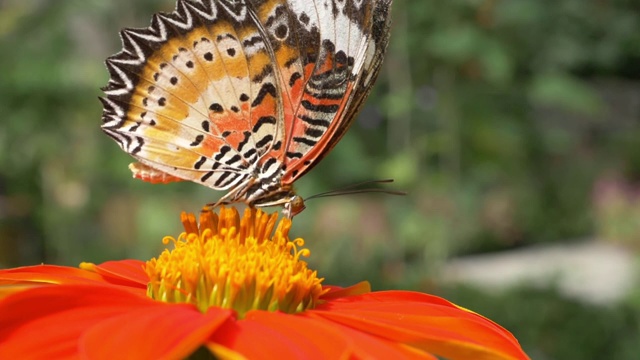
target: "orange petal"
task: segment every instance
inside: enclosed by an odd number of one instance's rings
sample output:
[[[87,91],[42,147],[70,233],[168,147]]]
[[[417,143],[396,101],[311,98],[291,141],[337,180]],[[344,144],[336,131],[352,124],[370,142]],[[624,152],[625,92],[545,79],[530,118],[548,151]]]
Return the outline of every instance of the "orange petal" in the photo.
[[[60,285],[38,287],[13,294],[0,301],[0,359],[20,358],[28,353],[32,358],[61,358],[77,355],[79,337],[87,329],[105,319],[125,313],[133,313],[138,309],[159,304],[143,296],[138,296],[121,287],[102,285]]]
[[[108,281],[112,283],[129,286],[146,288],[149,281],[149,278],[144,269],[145,262],[137,260],[122,260],[120,261],[109,261],[95,266],[95,272],[103,276]]]
[[[385,292],[381,294],[374,293],[334,301],[320,306],[315,310],[308,312],[309,316],[319,316],[364,332],[408,345],[452,359],[466,359],[470,357],[478,359],[491,358],[514,359],[528,359],[515,339],[510,333],[492,322],[476,314],[459,308],[443,299],[423,294],[407,292]],[[401,299],[406,297],[407,301],[394,299],[395,295]],[[423,298],[424,302],[415,301]]]
[[[94,273],[77,268],[51,265],[38,265],[36,266],[31,266],[0,270],[0,285],[15,282],[25,283],[29,282],[51,284],[78,284],[96,282],[103,282],[101,277]]]
[[[452,313],[455,317],[465,317],[469,319],[473,319],[482,318],[484,325],[489,327],[493,326],[497,332],[501,332],[505,337],[509,338],[512,342],[517,343],[516,338],[508,331],[496,323],[476,313],[456,305],[442,298],[432,295],[417,292],[407,291],[380,291],[357,297],[342,298],[327,304],[318,306],[319,311],[329,306],[333,310],[363,309],[363,303],[367,302],[367,309],[378,311],[387,311],[391,313],[396,313],[398,308],[406,306],[405,304],[414,303],[438,305],[442,305],[441,311]]]
[[[438,360],[437,356],[417,350],[409,346],[374,336],[334,323],[333,326],[340,330],[352,343],[354,357],[358,359],[417,359]]]
[[[226,323],[209,340],[241,354],[250,359],[343,359],[348,358],[351,348],[348,339],[343,336],[334,327],[317,320],[294,315],[261,311],[252,311],[247,314],[245,319]]]
[[[0,270],[0,300],[13,293],[35,287],[52,284],[89,284],[104,283],[103,279],[97,274],[76,268],[59,266],[45,265],[40,265],[36,266],[31,266]]]
[[[138,359],[157,359],[161,358],[176,359],[186,358],[205,343],[206,339],[228,318],[232,315],[232,311],[216,308],[211,310],[206,314],[202,314],[194,306],[186,304],[173,304],[165,306],[153,306],[116,316],[101,322],[85,332],[81,340],[80,352],[84,357],[92,359],[113,359],[115,353],[126,354],[127,358]]]
[[[323,286],[323,290],[325,289],[329,289],[329,291],[321,296],[321,300],[331,300],[350,296],[366,294],[371,292],[371,287],[368,281],[364,281],[349,287],[344,288],[336,286],[328,285]]]
[[[342,298],[334,302],[332,300],[332,306],[340,304],[340,306],[347,307],[351,306],[359,309],[361,303],[364,301],[384,303],[394,301],[440,304],[457,308],[456,305],[440,297],[419,292],[409,291],[389,290],[391,291],[382,291],[370,292],[361,296],[351,296]],[[361,283],[356,285],[357,286],[363,283]]]

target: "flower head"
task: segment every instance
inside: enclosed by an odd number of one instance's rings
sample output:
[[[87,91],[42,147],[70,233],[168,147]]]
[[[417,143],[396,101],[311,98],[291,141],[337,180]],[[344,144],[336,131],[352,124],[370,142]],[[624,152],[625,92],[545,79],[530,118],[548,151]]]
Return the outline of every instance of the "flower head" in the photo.
[[[314,307],[322,293],[321,281],[300,257],[309,256],[309,250],[299,248],[305,244],[301,238],[289,242],[288,233],[292,222],[284,218],[271,236],[277,220],[277,214],[268,215],[261,211],[247,209],[241,221],[235,208],[227,209],[222,207],[219,216],[209,210],[202,210],[199,227],[192,214],[182,213],[181,217],[185,230],[177,240],[167,236],[163,242],[175,244],[173,250],[166,250],[157,258],[152,259],[146,263],[145,270],[149,278],[148,294],[152,299],[176,303],[184,302],[195,304],[203,313],[211,306],[233,309],[242,317],[249,310],[281,311],[287,313],[299,312]]]
[[[177,238],[164,238],[175,247],[147,262],[132,260],[109,262],[98,265],[83,263],[79,269],[42,265],[0,271],[0,358],[15,358],[28,353],[33,358],[83,357],[92,359],[111,358],[115,352],[135,358],[185,358],[197,351],[209,351],[219,358],[271,359],[400,358],[435,359],[435,355],[453,359],[527,359],[515,338],[507,331],[489,320],[438,297],[420,293],[403,291],[371,292],[367,282],[347,288],[321,285],[321,281],[302,259],[310,254],[301,239],[288,240],[290,221],[285,219],[276,225],[276,217],[257,210],[247,210],[241,219],[235,209],[221,209],[219,216],[211,212],[202,212],[199,226],[192,215],[182,215],[185,232]]]

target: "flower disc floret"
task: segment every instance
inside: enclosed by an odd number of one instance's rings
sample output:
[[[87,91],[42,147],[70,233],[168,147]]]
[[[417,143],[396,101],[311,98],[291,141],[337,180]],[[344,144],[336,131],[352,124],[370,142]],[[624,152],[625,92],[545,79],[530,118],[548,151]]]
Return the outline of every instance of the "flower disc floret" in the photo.
[[[317,272],[308,269],[306,262],[300,259],[310,255],[309,250],[302,248],[305,242],[301,239],[290,240],[288,236],[291,225],[290,219],[282,219],[277,223],[278,214],[268,215],[260,210],[246,209],[241,219],[236,209],[220,207],[220,216],[205,208],[201,213],[199,226],[193,214],[182,213],[181,218],[185,231],[176,239],[168,236],[163,239],[164,244],[174,243],[174,250],[164,250],[160,256],[147,262],[145,268],[150,280],[147,292],[148,296],[156,300],[175,303],[193,303],[202,312],[213,306],[236,310],[241,317],[249,310],[281,311],[287,313],[294,313],[314,308],[323,292],[321,284],[323,279],[317,277]]]

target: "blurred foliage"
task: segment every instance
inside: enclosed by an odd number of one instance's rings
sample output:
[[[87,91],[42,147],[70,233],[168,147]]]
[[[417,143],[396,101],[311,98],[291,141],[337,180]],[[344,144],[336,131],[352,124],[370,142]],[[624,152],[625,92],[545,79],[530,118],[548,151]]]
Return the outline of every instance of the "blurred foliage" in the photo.
[[[627,194],[639,194],[640,176],[640,3],[623,0],[448,0],[395,0],[393,34],[384,70],[366,106],[347,136],[322,163],[296,184],[303,197],[367,179],[394,177],[398,188],[409,191],[408,197],[360,196],[312,200],[294,223],[294,235],[303,236],[314,254],[310,260],[333,284],[349,284],[368,278],[376,288],[403,287],[421,288],[433,282],[440,265],[449,257],[594,236],[619,240],[631,248],[640,249],[638,200],[623,201]],[[65,264],[129,257],[145,259],[159,252],[162,236],[180,232],[178,213],[182,210],[197,212],[202,204],[216,200],[219,193],[194,184],[151,185],[132,180],[126,166],[131,159],[100,131],[100,89],[108,80],[103,60],[120,49],[118,29],[147,26],[152,12],[172,10],[173,0],[102,1],[92,0],[5,0],[0,3],[0,125],[0,266],[7,267],[43,262]],[[584,359],[600,357],[628,359],[603,341],[615,341],[617,335],[598,339],[588,328],[591,320],[626,339],[623,332],[639,314],[626,308],[603,310],[572,305],[552,294],[523,292],[502,296],[468,295],[463,304],[509,327],[540,358]],[[556,306],[557,319],[576,318],[576,326],[541,322],[530,310]],[[598,184],[611,178],[624,185],[619,197],[604,196]],[[640,350],[630,339],[620,349]],[[501,316],[507,305],[511,319]]]

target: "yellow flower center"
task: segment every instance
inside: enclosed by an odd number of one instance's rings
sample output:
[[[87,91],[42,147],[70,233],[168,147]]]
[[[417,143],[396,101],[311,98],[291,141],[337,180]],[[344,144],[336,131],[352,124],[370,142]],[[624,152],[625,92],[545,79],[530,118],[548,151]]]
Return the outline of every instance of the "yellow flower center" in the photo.
[[[234,309],[241,318],[248,311],[254,309],[295,313],[314,307],[323,291],[321,284],[323,279],[317,277],[317,272],[307,269],[307,263],[299,258],[310,256],[309,250],[300,248],[305,244],[302,239],[289,240],[288,235],[291,225],[290,219],[282,219],[271,237],[278,218],[277,214],[268,215],[260,210],[247,209],[241,219],[236,209],[220,207],[220,216],[209,210],[202,210],[199,227],[193,214],[182,213],[181,218],[185,231],[178,238],[164,237],[163,243],[173,242],[174,250],[164,250],[160,256],[147,262],[145,268],[150,280],[147,292],[148,296],[156,300],[177,303],[193,303],[202,313],[212,306]]]

